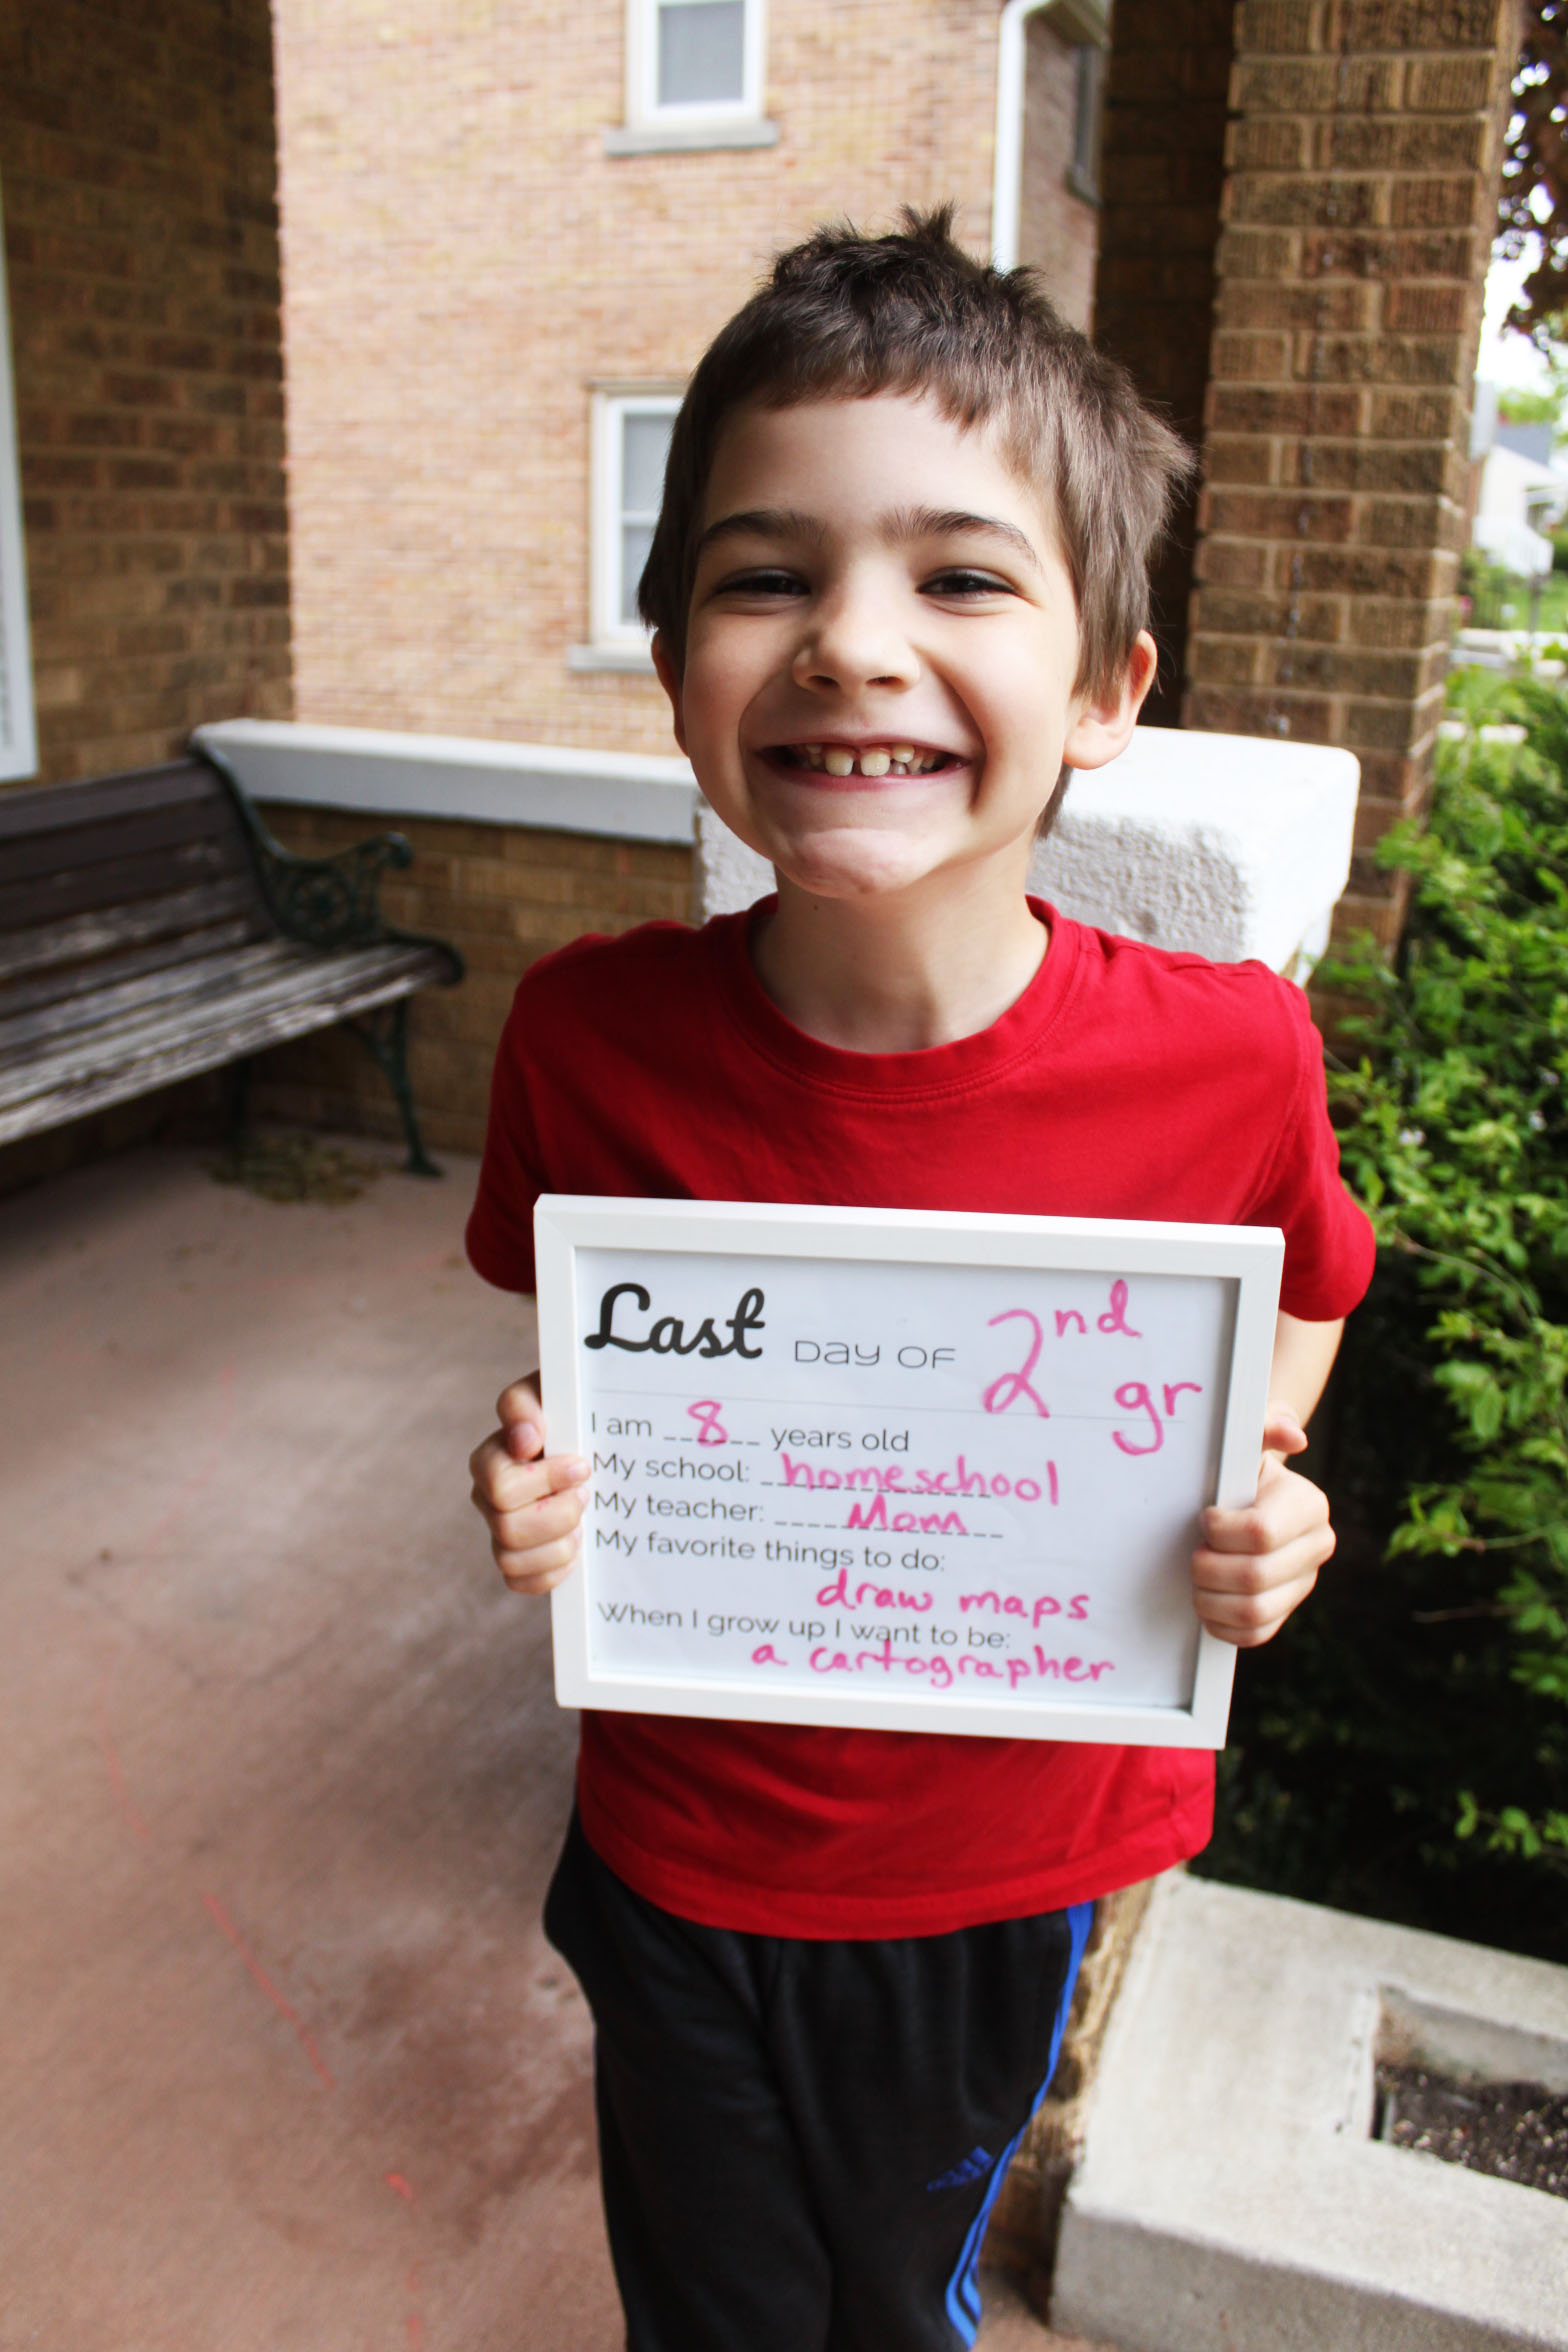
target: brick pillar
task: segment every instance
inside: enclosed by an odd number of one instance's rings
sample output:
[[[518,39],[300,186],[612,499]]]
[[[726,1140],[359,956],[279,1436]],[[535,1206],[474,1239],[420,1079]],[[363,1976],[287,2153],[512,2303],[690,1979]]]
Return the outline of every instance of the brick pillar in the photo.
[[[1235,0],[1117,0],[1112,12],[1102,142],[1100,247],[1094,301],[1094,336],[1098,345],[1129,368],[1143,395],[1155,401],[1194,448],[1201,444],[1215,293],[1214,256],[1219,230]],[[1153,580],[1155,629],[1161,653],[1159,682],[1145,715],[1159,724],[1178,723],[1196,521],[1193,502],[1185,502]]]
[[[1344,744],[1363,762],[1358,855],[1339,926],[1396,936],[1403,898],[1367,853],[1395,818],[1422,805],[1442,703],[1466,506],[1468,421],[1509,81],[1519,46],[1514,0],[1241,0],[1237,30],[1207,423],[1206,476],[1187,649],[1186,725]]]

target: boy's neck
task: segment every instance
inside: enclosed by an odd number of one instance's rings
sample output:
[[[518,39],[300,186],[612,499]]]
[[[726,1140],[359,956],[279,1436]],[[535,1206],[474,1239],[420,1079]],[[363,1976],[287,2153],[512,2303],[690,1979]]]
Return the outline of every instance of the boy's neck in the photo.
[[[844,899],[810,896],[779,876],[777,913],[752,938],[753,964],[765,993],[792,1024],[825,1045],[863,1053],[918,1052],[979,1033],[996,1021],[1027,989],[1047,951],[1050,935],[1015,882],[1002,893],[982,867],[967,887],[956,887],[951,871],[931,890]]]

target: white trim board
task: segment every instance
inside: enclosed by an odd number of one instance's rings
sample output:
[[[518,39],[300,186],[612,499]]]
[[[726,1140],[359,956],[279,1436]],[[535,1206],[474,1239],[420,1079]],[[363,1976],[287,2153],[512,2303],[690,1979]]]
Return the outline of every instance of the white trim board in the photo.
[[[385,817],[460,820],[690,845],[694,837],[696,787],[685,759],[436,735],[243,719],[214,723],[195,730],[195,740],[223,753],[252,797],[270,802],[341,808]]]

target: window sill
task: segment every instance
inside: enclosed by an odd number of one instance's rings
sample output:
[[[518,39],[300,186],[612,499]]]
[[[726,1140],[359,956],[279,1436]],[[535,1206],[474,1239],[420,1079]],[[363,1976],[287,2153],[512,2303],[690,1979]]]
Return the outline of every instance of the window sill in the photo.
[[[606,645],[583,644],[569,647],[566,656],[567,670],[574,672],[620,672],[652,676],[654,672],[651,654],[646,644]]]
[[[617,126],[604,130],[604,152],[613,158],[667,152],[772,147],[780,137],[779,125],[771,120],[739,119],[733,121],[640,128]]]

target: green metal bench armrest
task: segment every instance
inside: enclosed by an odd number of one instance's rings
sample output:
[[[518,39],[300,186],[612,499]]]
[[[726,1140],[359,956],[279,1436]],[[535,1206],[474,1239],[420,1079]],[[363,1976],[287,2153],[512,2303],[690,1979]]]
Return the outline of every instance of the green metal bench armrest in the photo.
[[[415,852],[405,836],[392,830],[315,858],[292,853],[276,840],[225,757],[207,744],[192,743],[190,752],[212,768],[229,790],[252,847],[264,901],[281,934],[324,950],[391,943],[438,948],[450,962],[453,983],[464,976],[463,958],[450,943],[388,925],[378,905],[381,875],[410,866]]]

